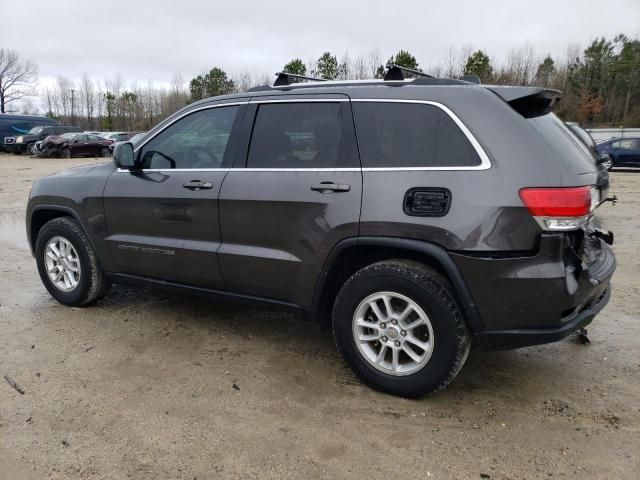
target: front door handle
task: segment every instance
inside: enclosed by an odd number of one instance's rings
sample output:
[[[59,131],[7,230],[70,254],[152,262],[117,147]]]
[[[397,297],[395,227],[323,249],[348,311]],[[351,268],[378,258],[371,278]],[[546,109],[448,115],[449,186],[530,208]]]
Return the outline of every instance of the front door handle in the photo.
[[[320,192],[321,193],[346,192],[350,191],[351,186],[347,184],[338,184],[331,182],[323,182],[316,185],[311,185],[310,188],[311,190]]]
[[[186,188],[191,190],[212,189],[213,185],[212,183],[198,180],[194,180],[187,182],[183,183],[183,188]]]

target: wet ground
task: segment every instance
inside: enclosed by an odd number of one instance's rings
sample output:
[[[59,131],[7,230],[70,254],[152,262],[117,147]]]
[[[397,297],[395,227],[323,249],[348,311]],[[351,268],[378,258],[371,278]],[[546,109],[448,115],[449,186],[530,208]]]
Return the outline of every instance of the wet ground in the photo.
[[[172,296],[145,289],[115,288],[107,299],[91,309],[66,308],[53,301],[41,284],[25,241],[23,214],[31,180],[67,166],[92,162],[85,159],[33,159],[0,154],[0,376],[7,375],[24,390],[23,396],[0,377],[0,479],[44,479],[383,478],[528,479],[532,478],[635,479],[640,471],[640,172],[612,174],[613,188],[621,199],[616,207],[603,206],[603,224],[616,232],[615,250],[619,261],[612,302],[589,329],[590,347],[569,339],[556,344],[507,352],[473,352],[459,377],[446,390],[416,402],[380,394],[360,385],[337,355],[331,336],[284,314]]]

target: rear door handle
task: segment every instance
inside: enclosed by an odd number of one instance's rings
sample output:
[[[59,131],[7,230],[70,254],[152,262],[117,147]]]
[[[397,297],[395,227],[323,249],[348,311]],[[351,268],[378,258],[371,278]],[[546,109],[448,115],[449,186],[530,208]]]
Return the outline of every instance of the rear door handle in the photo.
[[[350,191],[351,186],[347,184],[338,184],[330,182],[323,182],[316,185],[311,185],[310,188],[311,190],[320,192],[321,193],[346,192]]]
[[[212,189],[213,185],[212,183],[198,180],[194,180],[187,182],[183,183],[183,188],[186,188],[191,190]]]

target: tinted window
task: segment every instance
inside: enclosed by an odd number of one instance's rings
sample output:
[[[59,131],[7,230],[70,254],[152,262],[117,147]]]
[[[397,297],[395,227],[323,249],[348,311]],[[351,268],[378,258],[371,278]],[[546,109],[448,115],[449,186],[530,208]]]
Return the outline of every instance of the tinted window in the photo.
[[[475,166],[481,163],[479,156],[464,134],[447,113],[432,105],[382,102],[364,102],[353,104],[356,117],[356,127],[363,167],[430,167]]]
[[[343,124],[343,109],[341,103],[297,103],[265,104],[259,106],[255,120],[247,163],[247,168],[334,168],[347,165],[347,158]]]
[[[623,139],[612,144],[613,147],[619,149],[634,149],[638,148],[638,141],[634,139]]]
[[[87,137],[89,141],[104,141],[105,139],[96,135],[90,134],[86,136]]]
[[[179,120],[167,128],[143,146],[141,154],[142,168],[220,168],[227,153],[228,142],[238,110],[237,106],[211,108],[193,113]]]

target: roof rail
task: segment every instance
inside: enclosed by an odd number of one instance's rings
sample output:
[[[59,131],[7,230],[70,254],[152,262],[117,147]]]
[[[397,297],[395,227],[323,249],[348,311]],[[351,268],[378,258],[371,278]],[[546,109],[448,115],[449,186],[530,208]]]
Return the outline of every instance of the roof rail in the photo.
[[[395,64],[387,64],[387,70],[383,78],[385,81],[389,81],[406,80],[405,72],[417,76],[421,77],[434,78],[433,76],[425,73],[421,71],[402,66]]]
[[[275,86],[289,85],[296,82],[291,82],[291,79],[303,80],[316,81],[326,81],[326,79],[308,76],[302,75],[286,72],[276,72],[277,77],[274,83],[274,87]]]

